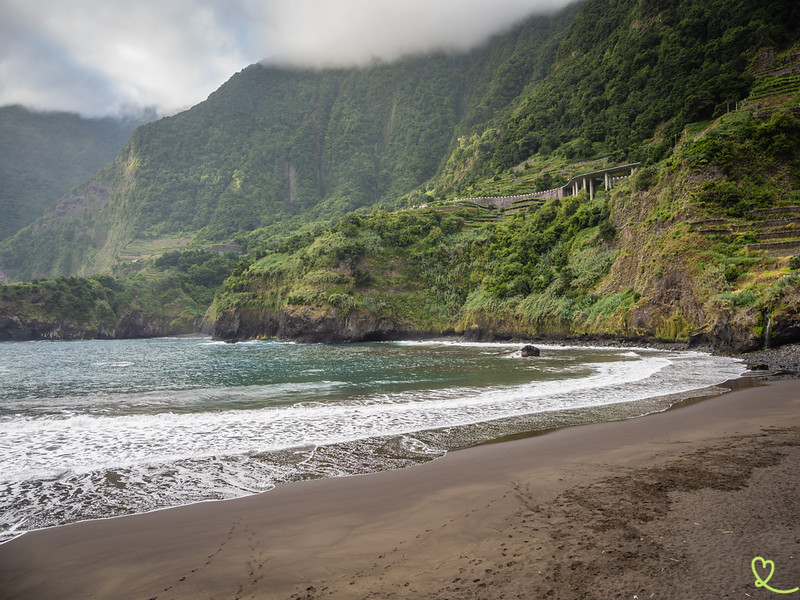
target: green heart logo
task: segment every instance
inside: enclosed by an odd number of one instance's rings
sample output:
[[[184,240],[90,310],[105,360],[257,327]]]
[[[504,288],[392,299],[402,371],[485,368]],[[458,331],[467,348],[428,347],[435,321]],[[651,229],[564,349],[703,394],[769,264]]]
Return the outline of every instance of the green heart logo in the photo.
[[[755,587],[765,587],[769,589],[768,585],[767,585],[774,573],[775,566],[773,560],[766,560],[762,557],[758,556],[751,561],[751,566],[755,579]],[[759,570],[769,569],[766,577],[762,577]],[[756,565],[760,562],[760,568]]]
[[[800,587],[789,590],[782,590],[776,589],[768,585],[768,583],[774,574],[775,566],[774,561],[758,556],[751,560],[751,568],[755,578],[755,587],[760,588],[762,587],[772,592],[780,594],[790,594],[799,591]],[[763,572],[766,576],[762,577]]]

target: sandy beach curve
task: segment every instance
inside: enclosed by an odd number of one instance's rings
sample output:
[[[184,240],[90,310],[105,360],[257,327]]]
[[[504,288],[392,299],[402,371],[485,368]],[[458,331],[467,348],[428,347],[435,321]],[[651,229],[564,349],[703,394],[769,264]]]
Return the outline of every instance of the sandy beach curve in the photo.
[[[266,493],[241,499],[199,504],[140,515],[80,523],[33,532],[0,546],[0,599],[102,599],[445,598],[770,598],[774,593],[754,585],[753,558],[760,556],[775,563],[770,585],[788,590],[800,584],[800,428],[800,381],[768,381],[675,410],[625,421],[573,427],[538,436],[462,450],[426,464],[397,471],[288,484]]]

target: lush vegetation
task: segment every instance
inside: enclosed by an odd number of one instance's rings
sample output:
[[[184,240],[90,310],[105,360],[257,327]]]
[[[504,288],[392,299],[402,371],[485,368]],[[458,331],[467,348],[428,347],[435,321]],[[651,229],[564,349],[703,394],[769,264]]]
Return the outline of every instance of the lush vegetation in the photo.
[[[236,253],[221,255],[202,251],[168,252],[156,261],[154,266],[162,270],[117,277],[96,274],[89,277],[71,276],[0,285],[0,316],[15,316],[24,323],[38,322],[68,327],[82,335],[106,337],[115,335],[115,330],[136,312],[142,315],[142,329],[149,323],[152,330],[160,334],[194,332],[198,330],[207,307],[215,292],[240,261]],[[4,334],[0,327],[0,338]]]
[[[724,176],[707,182],[695,193],[696,200],[712,212],[734,217],[743,217],[751,210],[771,206],[777,199],[791,203],[800,202],[800,197],[790,178],[768,178],[764,174],[776,174],[787,161],[792,168],[798,168],[793,160],[800,141],[800,122],[790,111],[778,111],[762,122],[754,120],[745,112],[730,115],[698,140],[688,144],[682,152],[694,173],[702,173],[711,168],[719,171]]]
[[[575,306],[589,308],[601,300],[591,289],[610,271],[616,252],[612,244],[616,234],[603,197],[592,202],[584,194],[562,200],[552,200],[479,228],[465,228],[477,209],[464,208],[454,211],[427,209],[346,217],[332,228],[295,246],[269,253],[228,280],[214,307],[217,314],[227,310],[280,310],[291,304],[334,308],[342,312],[365,311],[394,319],[409,331],[446,331],[465,330],[479,312],[522,301],[529,303],[529,318],[567,318]]]
[[[113,164],[66,198],[56,212],[57,218],[44,220],[0,247],[0,268],[15,279],[110,270],[131,242],[186,234],[199,242],[219,241],[262,228],[261,236],[282,236],[311,221],[330,219],[362,207],[394,207],[402,196],[415,191],[419,197],[450,151],[456,129],[480,130],[489,119],[502,117],[525,87],[547,75],[559,41],[578,9],[574,7],[556,16],[534,18],[469,54],[411,57],[392,64],[374,64],[366,68],[305,71],[256,64],[235,75],[205,102],[184,113],[139,128]]]
[[[72,188],[85,180],[114,158],[140,122],[132,119],[84,119],[75,114],[63,113],[33,113],[17,105],[0,108],[0,209],[0,240],[9,237],[54,207],[58,200]]]
[[[307,71],[257,65],[238,73],[205,102],[181,114],[138,128],[121,154],[96,177],[75,189],[50,215],[0,245],[0,268],[15,277],[101,272],[127,274],[162,284],[193,301],[196,313],[211,300],[213,286],[232,271],[208,314],[268,319],[292,311],[385,318],[402,331],[640,336],[684,340],[724,329],[729,339],[756,339],[767,315],[796,315],[799,309],[795,255],[800,246],[793,209],[800,204],[800,81],[794,73],[800,63],[800,7],[788,0],[752,6],[742,1],[631,1],[587,0],[550,17],[535,17],[468,54],[419,57],[357,69]],[[571,176],[627,161],[643,163],[632,178],[594,196],[520,202],[504,212],[469,202],[452,203],[453,197],[523,194],[562,185]],[[233,239],[248,252],[247,258],[208,258],[200,249],[213,242]]]
[[[409,58],[393,64],[375,64],[361,69],[296,70],[256,64],[235,75],[206,101],[188,111],[138,128],[117,159],[99,174],[64,200],[58,218],[40,222],[0,247],[0,267],[14,278],[108,270],[133,240],[189,235],[199,242],[218,241],[260,229],[260,237],[283,236],[310,222],[329,219],[363,207],[396,206],[398,198],[422,187],[435,176],[453,138],[453,132],[460,122],[480,123],[500,112],[531,80],[544,76],[554,51],[554,35],[568,27],[568,12],[556,18],[536,18],[487,46],[468,55],[439,55]]]
[[[217,289],[242,262],[238,254],[232,251],[222,255],[204,250],[170,251],[162,255],[154,261],[154,266],[166,273],[169,281],[178,287],[199,307],[207,307],[211,302]]]
[[[800,206],[800,121],[788,110],[774,110],[768,118],[754,118],[749,110],[724,115],[697,137],[681,143],[671,157],[642,168],[611,192],[601,191],[591,201],[585,191],[573,197],[531,203],[506,213],[469,205],[351,215],[328,229],[309,230],[261,253],[252,264],[241,263],[215,301],[213,314],[274,315],[304,306],[359,316],[364,321],[391,320],[397,331],[513,336],[558,335],[602,335],[686,341],[691,335],[710,335],[715,322],[732,322],[740,348],[758,342],[766,315],[795,314],[800,305],[800,275],[794,273],[800,263],[795,257],[774,258],[749,248],[775,234],[800,248],[800,229],[795,230],[794,208]],[[540,167],[542,173],[563,168],[556,158]],[[737,190],[731,198],[709,194],[712,189]]]
[[[139,128],[114,163],[64,201],[56,214],[0,246],[0,268],[16,279],[45,275],[108,272],[132,241],[185,235],[199,242],[227,239],[256,230],[260,238],[283,237],[310,222],[331,219],[357,209],[390,208],[483,191],[486,178],[513,178],[516,166],[537,156],[559,156],[567,163],[605,156],[614,161],[637,158],[654,162],[668,155],[687,123],[715,117],[747,96],[754,80],[748,67],[761,47],[783,49],[797,39],[800,16],[797,2],[782,0],[752,7],[742,0],[702,2],[617,2],[590,0],[549,17],[535,17],[469,54],[418,57],[356,69],[309,71],[254,65],[237,74],[203,103],[186,112]],[[560,181],[540,172],[537,189]],[[763,81],[758,86],[764,94],[782,83]]]
[[[743,1],[715,0],[707,2],[661,1],[619,2],[587,1],[558,49],[552,71],[544,81],[529,88],[509,118],[478,134],[463,139],[441,184],[467,194],[481,178],[503,172],[538,153],[545,155],[557,152],[572,160],[608,155],[614,160],[632,159],[656,161],[668,153],[687,124],[718,116],[747,96],[754,81],[748,67],[759,49],[766,47],[786,48],[797,40],[800,8],[796,2],[785,0],[757,5]],[[463,171],[464,157],[470,157],[470,169]]]

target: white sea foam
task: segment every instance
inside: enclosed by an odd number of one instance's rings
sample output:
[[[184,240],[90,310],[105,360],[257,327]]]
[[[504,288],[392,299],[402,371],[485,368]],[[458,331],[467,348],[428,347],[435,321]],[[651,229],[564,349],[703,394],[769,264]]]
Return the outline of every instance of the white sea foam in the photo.
[[[315,371],[320,380],[196,389],[162,389],[60,398],[57,410],[46,411],[52,399],[23,398],[4,402],[0,428],[0,527],[13,536],[24,522],[40,526],[263,491],[282,481],[308,476],[330,476],[403,466],[441,454],[448,448],[421,432],[464,427],[505,419],[545,416],[631,403],[719,384],[743,373],[740,362],[696,353],[601,349],[590,362],[564,360],[575,348],[541,345],[545,353],[541,360],[517,359],[520,364],[508,363],[514,383],[435,385],[435,374],[421,375],[413,386],[397,373],[391,358],[379,375],[362,386],[329,378],[330,371],[307,364],[301,372]],[[492,348],[499,359],[517,352],[519,344],[469,344],[453,342],[404,342],[393,346],[477,349],[476,356]],[[351,364],[352,360],[370,360],[370,349],[351,348],[342,369],[367,369],[368,363]],[[403,367],[414,371],[417,358],[411,357]],[[540,375],[522,381],[519,372]],[[274,350],[263,344],[251,349]],[[235,351],[247,355],[247,347]]]
[[[335,405],[314,402],[267,408],[193,413],[167,413],[117,416],[86,415],[64,418],[29,419],[0,423],[0,453],[4,467],[3,480],[14,481],[53,476],[64,471],[81,474],[104,468],[118,468],[202,458],[284,450],[309,444],[324,445],[373,437],[404,434],[427,429],[468,424],[525,414],[607,405],[683,391],[720,382],[741,372],[737,367],[722,375],[711,374],[707,366],[695,369],[693,360],[656,355],[642,360],[583,365],[594,373],[586,378],[549,381],[488,389],[454,388],[359,396]],[[259,389],[199,390],[191,393],[255,397],[275,390]],[[288,384],[281,387],[284,392],[307,387]],[[317,383],[319,390],[337,384],[326,381]],[[178,406],[184,392],[171,396]],[[661,373],[671,365],[668,375]]]

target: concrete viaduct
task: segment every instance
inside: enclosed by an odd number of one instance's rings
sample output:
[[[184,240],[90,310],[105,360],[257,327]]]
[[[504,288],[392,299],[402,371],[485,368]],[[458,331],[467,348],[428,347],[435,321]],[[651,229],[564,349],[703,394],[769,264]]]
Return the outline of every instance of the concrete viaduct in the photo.
[[[563,198],[576,195],[582,190],[586,190],[592,200],[601,181],[605,190],[610,190],[616,182],[631,176],[635,168],[642,163],[636,162],[602,169],[577,175],[571,178],[565,185],[539,192],[515,196],[505,196],[470,198],[457,198],[453,201],[468,201],[497,208],[509,208],[514,202],[531,199],[548,199]]]
[[[573,177],[563,186],[559,188],[554,188],[561,194],[553,197],[563,198],[567,196],[576,195],[582,190],[587,190],[592,200],[598,184],[602,178],[604,185],[604,189],[609,190],[613,188],[613,183],[620,180],[631,176],[635,168],[642,163],[636,162],[599,170],[578,175]]]

